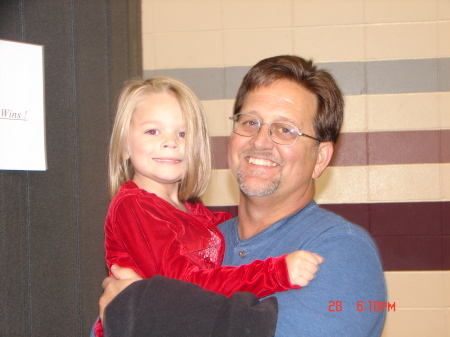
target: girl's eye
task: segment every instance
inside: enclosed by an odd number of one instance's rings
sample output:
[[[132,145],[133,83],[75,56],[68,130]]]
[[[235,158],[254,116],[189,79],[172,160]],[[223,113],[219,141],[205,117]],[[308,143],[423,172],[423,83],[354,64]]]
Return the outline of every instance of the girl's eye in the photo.
[[[151,129],[145,132],[148,134],[153,135],[157,135],[158,133],[158,131],[154,129]]]
[[[179,135],[181,138],[185,138],[185,132],[183,131],[184,132],[180,132]]]

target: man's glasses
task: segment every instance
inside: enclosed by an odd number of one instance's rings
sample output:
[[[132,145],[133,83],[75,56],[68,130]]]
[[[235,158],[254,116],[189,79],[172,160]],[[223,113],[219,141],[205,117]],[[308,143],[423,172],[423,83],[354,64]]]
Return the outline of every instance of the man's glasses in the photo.
[[[248,114],[237,114],[228,118],[233,121],[233,132],[242,136],[249,137],[255,135],[260,129],[262,125],[267,125],[269,136],[273,142],[282,145],[294,145],[299,136],[304,136],[320,142],[320,140],[304,133],[299,132],[298,128],[289,124],[276,122],[270,124],[264,123],[256,117]]]

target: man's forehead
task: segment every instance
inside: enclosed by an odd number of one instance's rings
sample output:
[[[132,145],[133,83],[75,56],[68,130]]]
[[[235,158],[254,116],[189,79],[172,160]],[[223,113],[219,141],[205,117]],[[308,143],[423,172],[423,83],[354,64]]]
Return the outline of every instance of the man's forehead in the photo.
[[[261,100],[263,99],[268,100],[271,102],[277,102],[281,104],[285,103],[295,105],[295,103],[291,96],[286,95],[278,90],[269,88],[266,89],[268,90],[261,89],[257,89],[249,93],[251,94],[248,95],[251,95],[253,99],[257,100]]]
[[[317,108],[317,97],[302,86],[293,82],[284,80],[285,81],[277,81],[267,86],[261,86],[256,88],[249,92],[243,103],[243,110],[251,109],[257,106],[263,109],[279,109],[283,110],[285,109],[298,112],[302,112],[312,109],[314,113]]]

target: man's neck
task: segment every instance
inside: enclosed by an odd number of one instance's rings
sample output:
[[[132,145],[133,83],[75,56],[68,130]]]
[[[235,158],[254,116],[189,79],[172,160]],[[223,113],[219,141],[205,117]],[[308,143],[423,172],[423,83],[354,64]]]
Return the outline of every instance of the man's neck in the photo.
[[[277,198],[277,196],[257,197],[251,197],[244,195],[241,191],[240,199],[240,203],[238,207],[238,233],[241,240],[245,240],[259,233],[277,222],[290,216],[296,213],[305,207],[312,199],[315,191],[313,190],[301,198],[290,198],[290,200],[283,198]]]

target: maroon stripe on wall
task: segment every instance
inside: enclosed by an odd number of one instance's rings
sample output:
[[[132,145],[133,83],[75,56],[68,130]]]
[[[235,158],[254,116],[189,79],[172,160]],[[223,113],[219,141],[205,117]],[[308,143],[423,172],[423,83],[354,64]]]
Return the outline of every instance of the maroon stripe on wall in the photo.
[[[226,212],[230,213],[233,217],[236,217],[238,214],[238,206],[208,206],[207,208],[213,212]]]
[[[369,165],[411,164],[440,163],[440,146],[439,137],[441,132],[437,130],[433,131],[413,131],[391,132],[378,132],[368,133],[368,141]]]
[[[444,260],[443,263],[443,270],[450,270],[450,236],[446,236],[442,237],[442,243]]]
[[[385,271],[428,270],[450,270],[450,202],[444,202],[391,203],[367,204],[322,204],[321,207],[329,210],[364,228],[371,234],[378,246],[383,262]],[[207,207],[213,211],[227,211],[237,217],[237,206],[227,206],[223,207]]]
[[[353,166],[376,165],[411,164],[450,163],[450,130],[433,130],[429,131],[407,131],[389,132],[345,133],[341,134],[336,145],[334,156],[329,166]],[[229,141],[229,137],[212,137],[213,151],[213,169],[226,169],[227,146]]]
[[[441,142],[440,146],[441,150],[441,163],[450,163],[450,130],[442,130],[440,134],[441,136]]]
[[[228,145],[230,138],[229,136],[223,136],[219,137],[212,137],[211,139],[212,155],[212,161],[213,169],[226,169],[228,168],[227,161]]]
[[[367,145],[367,133],[342,133],[339,137],[335,147],[333,156],[329,166],[363,166],[368,164]]]
[[[444,260],[442,242],[442,238],[437,236],[423,236],[407,237],[373,237],[379,249],[381,255],[384,271],[408,271],[439,270],[444,270]]]

